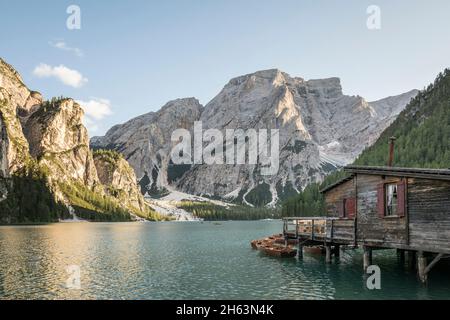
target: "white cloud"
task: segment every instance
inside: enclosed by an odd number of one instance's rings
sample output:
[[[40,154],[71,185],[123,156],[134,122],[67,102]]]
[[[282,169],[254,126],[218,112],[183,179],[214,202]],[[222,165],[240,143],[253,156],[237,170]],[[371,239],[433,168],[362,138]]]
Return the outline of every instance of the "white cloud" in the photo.
[[[40,78],[45,78],[54,77],[56,78],[65,84],[73,87],[78,88],[82,86],[89,81],[81,73],[76,70],[70,69],[62,65],[57,66],[53,67],[47,64],[41,63],[34,69],[33,74]]]
[[[85,115],[91,118],[96,120],[100,120],[107,116],[112,114],[111,104],[109,100],[105,99],[98,98],[94,98],[88,101],[77,100],[77,102],[83,109],[85,113]]]
[[[99,121],[108,116],[112,114],[112,110],[110,101],[106,99],[97,98],[93,98],[88,101],[77,100],[76,102],[81,106],[85,113],[84,123],[88,130],[91,134],[99,131],[101,126]]]
[[[53,47],[58,49],[61,50],[73,53],[74,54],[79,57],[83,57],[84,55],[83,51],[80,49],[75,47],[71,47],[67,45],[64,41],[57,41],[55,42],[49,42],[49,44]]]

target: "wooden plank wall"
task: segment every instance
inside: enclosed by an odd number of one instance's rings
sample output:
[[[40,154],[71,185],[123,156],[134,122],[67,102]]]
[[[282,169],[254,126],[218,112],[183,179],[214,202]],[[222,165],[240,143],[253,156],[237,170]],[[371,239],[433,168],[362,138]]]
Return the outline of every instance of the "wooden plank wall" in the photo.
[[[333,237],[333,239],[341,241],[354,241],[354,220],[352,219],[341,219],[339,220],[334,220],[333,222],[329,221],[327,221],[327,237],[329,238]],[[333,231],[331,235],[331,227],[333,224]]]
[[[450,251],[450,181],[444,181],[410,178],[408,182],[408,202],[410,237],[410,246],[424,248],[425,250],[435,252]]]
[[[325,193],[326,213],[328,217],[339,217],[339,207],[343,202],[344,198],[356,198],[355,186],[354,184],[356,179],[352,179],[352,180],[344,182],[344,183]]]
[[[358,193],[357,200],[357,236],[358,242],[362,242],[368,245],[376,245],[388,247],[406,245],[408,237],[407,220],[405,217],[401,218],[393,217],[381,218],[377,209],[377,188],[380,183],[398,183],[401,178],[386,177],[371,175],[358,174],[356,180]]]

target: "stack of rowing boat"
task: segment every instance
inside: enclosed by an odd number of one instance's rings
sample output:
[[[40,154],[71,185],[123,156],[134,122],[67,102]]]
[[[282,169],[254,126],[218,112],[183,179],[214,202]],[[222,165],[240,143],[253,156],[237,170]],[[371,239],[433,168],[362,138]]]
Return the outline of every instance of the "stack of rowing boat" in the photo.
[[[297,256],[297,249],[295,249],[294,244],[288,242],[286,246],[285,241],[282,235],[273,235],[273,236],[257,240],[253,240],[251,243],[252,248],[263,252],[268,255],[276,257],[287,258],[291,258]]]

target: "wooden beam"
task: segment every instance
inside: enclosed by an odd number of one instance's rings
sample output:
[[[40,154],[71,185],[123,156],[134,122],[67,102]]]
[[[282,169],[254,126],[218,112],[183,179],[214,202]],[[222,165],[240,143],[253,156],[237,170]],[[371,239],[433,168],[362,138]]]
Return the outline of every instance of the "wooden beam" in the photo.
[[[429,273],[429,272],[433,267],[435,265],[442,259],[444,255],[441,253],[437,255],[429,265],[425,268],[424,272],[427,274]]]

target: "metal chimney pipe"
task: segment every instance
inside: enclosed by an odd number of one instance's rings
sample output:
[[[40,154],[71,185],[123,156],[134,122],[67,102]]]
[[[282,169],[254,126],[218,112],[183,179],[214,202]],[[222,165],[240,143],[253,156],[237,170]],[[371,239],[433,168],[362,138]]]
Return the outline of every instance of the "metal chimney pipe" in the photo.
[[[394,137],[390,137],[389,140],[389,153],[388,166],[391,167],[393,166],[394,154],[394,150],[395,142],[396,138]]]

